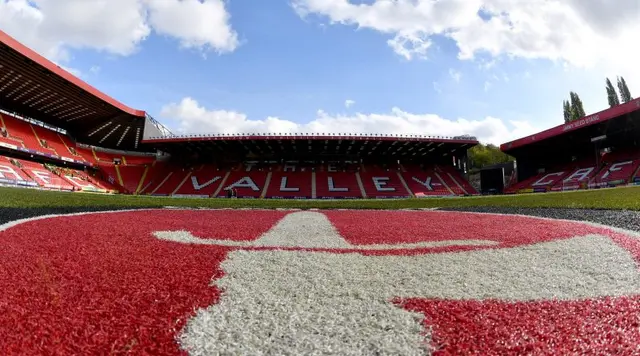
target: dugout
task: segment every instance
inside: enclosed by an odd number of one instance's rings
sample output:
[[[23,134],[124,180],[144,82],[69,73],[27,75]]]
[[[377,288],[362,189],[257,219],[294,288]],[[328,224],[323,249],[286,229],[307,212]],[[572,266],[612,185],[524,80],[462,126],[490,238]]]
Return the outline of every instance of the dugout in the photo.
[[[503,193],[505,188],[516,169],[516,165],[514,161],[508,163],[500,164],[484,167],[480,170],[480,178],[481,194],[486,195]]]

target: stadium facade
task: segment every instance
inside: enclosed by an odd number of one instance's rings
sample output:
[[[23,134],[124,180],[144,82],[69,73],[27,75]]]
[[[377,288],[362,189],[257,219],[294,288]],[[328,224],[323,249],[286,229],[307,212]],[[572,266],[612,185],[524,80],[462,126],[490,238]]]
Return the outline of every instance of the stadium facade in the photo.
[[[133,109],[102,93],[0,31],[0,184],[66,190],[83,190],[169,196],[215,197],[276,198],[325,199],[348,198],[394,198],[469,195],[477,194],[477,190],[468,183],[464,176],[468,150],[479,142],[473,136],[433,137],[413,135],[339,134],[295,134],[255,133],[216,135],[174,135],[144,111]]]

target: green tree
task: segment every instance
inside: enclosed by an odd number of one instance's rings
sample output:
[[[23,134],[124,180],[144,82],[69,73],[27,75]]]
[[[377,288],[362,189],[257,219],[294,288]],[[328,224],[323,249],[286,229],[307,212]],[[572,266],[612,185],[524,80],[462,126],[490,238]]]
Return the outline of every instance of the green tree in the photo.
[[[606,88],[608,100],[610,107],[612,107],[616,106],[620,104],[620,99],[619,101],[618,95],[610,80],[607,77],[606,82]],[[620,79],[618,79],[618,87],[620,87]],[[622,92],[621,90],[621,94],[622,96]]]
[[[506,163],[514,160],[514,158],[506,154],[500,150],[497,146],[490,144],[485,145],[483,144],[479,144],[469,149],[468,154],[471,169],[476,168],[480,168],[493,165],[495,164]]]
[[[574,92],[570,92],[570,97],[571,115],[572,113],[571,121],[575,121],[585,116],[586,116],[581,99],[580,99],[578,94]]]
[[[571,108],[569,101],[565,100],[563,102],[563,107],[564,121],[565,123],[569,123],[570,122],[572,117]]]
[[[631,94],[623,77],[618,77],[618,83],[617,83],[620,94],[621,100],[624,103],[630,102],[632,99]]]

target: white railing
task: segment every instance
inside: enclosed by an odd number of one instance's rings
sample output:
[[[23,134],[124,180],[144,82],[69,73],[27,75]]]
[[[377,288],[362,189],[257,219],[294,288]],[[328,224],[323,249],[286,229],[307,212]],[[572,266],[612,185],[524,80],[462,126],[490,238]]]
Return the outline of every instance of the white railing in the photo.
[[[356,138],[388,138],[417,139],[456,140],[478,141],[476,137],[467,135],[459,136],[444,136],[422,135],[392,134],[355,133],[212,133],[210,134],[188,134],[180,135],[152,136],[147,138],[147,140],[157,140],[183,138],[223,138],[262,137],[269,138],[292,137],[297,138],[301,137],[319,139],[324,139],[341,138],[345,139]]]

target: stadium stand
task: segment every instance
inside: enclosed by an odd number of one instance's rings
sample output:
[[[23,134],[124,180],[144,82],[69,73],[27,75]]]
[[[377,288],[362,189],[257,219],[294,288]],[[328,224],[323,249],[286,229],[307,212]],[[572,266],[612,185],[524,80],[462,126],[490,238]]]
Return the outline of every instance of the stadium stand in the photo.
[[[37,125],[32,125],[35,134],[37,139],[45,145],[50,148],[54,150],[59,156],[64,157],[69,157],[74,155],[71,152],[61,139],[58,133]]]
[[[21,169],[34,181],[42,188],[58,190],[75,190],[75,186],[69,182],[53,172],[44,165],[28,161],[20,160]]]
[[[0,160],[0,178],[3,184],[23,185],[51,189],[104,191],[137,194],[210,197],[227,197],[229,188],[237,193],[237,197],[258,198],[401,198],[414,196],[413,188],[419,197],[476,194],[461,174],[468,149],[479,143],[474,137],[466,136],[445,138],[413,135],[317,134],[277,134],[195,135],[175,136],[145,112],[128,107],[82,81],[0,31],[0,148],[2,153],[15,158]],[[407,171],[402,165],[414,167],[429,166],[429,170]],[[459,163],[454,167],[451,159],[455,153]],[[432,174],[430,187],[426,182]]]
[[[9,137],[22,141],[25,147],[37,151],[52,154],[58,156],[58,154],[54,148],[49,146],[47,142],[39,139],[34,128],[30,123],[7,115],[3,115],[4,126],[7,132]]]
[[[4,156],[0,156],[0,183],[4,185],[29,186],[37,186],[37,183],[34,182],[29,175],[28,175],[22,170],[18,161],[14,159]]]
[[[459,188],[458,195],[461,191],[463,195],[475,195],[479,194],[477,190],[463,177],[459,170],[455,169],[453,166],[449,166],[445,165],[446,166],[439,166],[442,170],[445,175],[449,177],[454,185]]]
[[[418,166],[405,166],[406,171],[401,173],[410,190],[414,193],[415,196],[452,196],[456,194],[442,181],[440,174],[436,173],[435,167],[422,168]]]
[[[135,166],[115,165],[114,167],[117,172],[119,179],[121,179],[121,184],[125,189],[127,193],[131,194],[135,194],[138,192],[141,181],[146,168],[145,166]]]
[[[43,164],[31,161],[3,156],[0,156],[0,184],[7,185],[37,187],[41,189],[73,191],[84,191],[105,192],[110,191],[102,182],[80,170]]]
[[[319,199],[346,199],[363,198],[365,195],[364,189],[359,180],[357,174],[358,168],[352,164],[346,164],[342,165],[335,163],[320,165],[314,173],[315,179],[315,197]]]
[[[174,194],[177,196],[192,196],[209,197],[214,195],[222,183],[225,173],[220,171],[216,167],[209,165],[201,165],[195,168],[184,183],[178,187]]]
[[[151,186],[149,194],[163,196],[175,194],[175,193],[184,182],[190,177],[192,172],[183,168],[173,168],[161,173],[167,173],[166,176],[164,174],[156,176],[157,179],[153,180],[155,184]]]
[[[363,166],[360,172],[358,173],[363,185],[366,197],[373,198],[402,198],[411,197],[412,195],[407,186],[405,181],[397,167],[383,168],[377,165],[371,166]]]
[[[314,179],[312,172],[307,169],[293,163],[271,167],[269,174],[270,177],[268,186],[266,190],[266,197],[279,198],[305,198],[310,199],[316,196]]]
[[[100,150],[96,150],[96,148],[92,149],[94,156],[98,162],[113,164],[115,160],[122,162],[122,154],[106,152]]]
[[[226,189],[235,189],[237,192],[237,197],[242,198],[259,198],[264,197],[265,190],[270,182],[271,172],[261,171],[247,171],[239,170],[233,171],[232,169],[221,184],[223,188],[214,196],[219,197],[227,197]]]
[[[628,102],[585,117],[573,122],[565,124],[501,145],[502,151],[515,157],[517,162],[517,181],[506,188],[505,193],[527,193],[610,187],[632,184],[639,184],[638,169],[640,165],[640,148],[636,139],[640,136],[640,99],[637,98]]]

